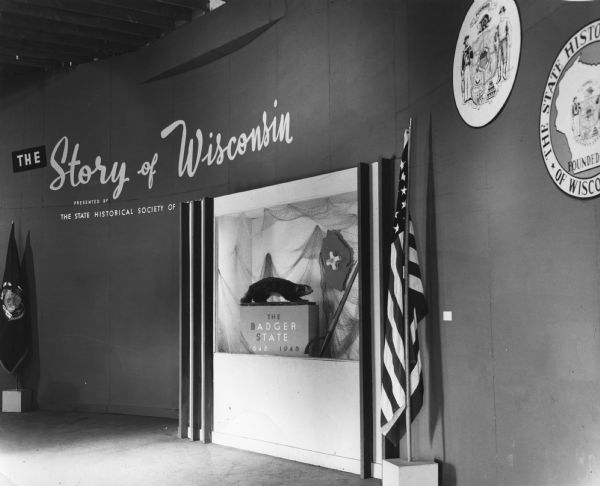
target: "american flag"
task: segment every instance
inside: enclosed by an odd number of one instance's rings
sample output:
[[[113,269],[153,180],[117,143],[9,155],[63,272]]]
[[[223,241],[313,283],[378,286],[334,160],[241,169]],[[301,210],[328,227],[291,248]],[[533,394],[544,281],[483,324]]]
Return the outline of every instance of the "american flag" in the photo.
[[[396,210],[394,220],[394,231],[390,257],[390,270],[387,295],[387,307],[384,322],[384,341],[382,374],[381,419],[382,432],[392,443],[397,444],[406,431],[406,420],[405,416],[406,404],[406,370],[404,344],[405,327],[403,291],[405,284],[404,279],[404,265],[405,259],[403,248],[407,216],[409,131],[404,134],[404,146],[400,162],[400,171]],[[417,330],[417,324],[427,312],[427,307],[422,282],[412,221],[408,214],[409,240],[409,261],[408,265],[409,299],[408,311],[411,341],[409,345],[411,422],[421,409],[423,399],[423,385],[421,361]]]

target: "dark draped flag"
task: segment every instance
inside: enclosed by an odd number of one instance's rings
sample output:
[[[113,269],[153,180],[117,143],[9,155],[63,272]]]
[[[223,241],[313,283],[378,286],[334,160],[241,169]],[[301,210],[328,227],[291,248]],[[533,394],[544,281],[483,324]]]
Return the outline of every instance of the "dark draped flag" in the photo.
[[[19,258],[14,233],[14,225],[12,225],[9,239],[4,272],[0,293],[2,308],[0,315],[0,364],[8,373],[15,374],[20,365],[26,357],[29,350],[28,330],[26,326],[23,284]]]
[[[407,210],[408,198],[408,173],[409,131],[404,137],[404,146],[400,162],[400,172],[394,226],[393,240],[391,244],[390,265],[386,308],[383,333],[384,337],[382,374],[381,419],[382,433],[397,447],[400,439],[406,433],[406,374],[407,370],[404,345],[405,330],[404,301],[404,291],[406,286],[404,270],[405,263],[404,244],[404,232],[408,229],[409,233],[408,242],[409,251],[408,268],[408,287],[409,291],[408,320],[410,332],[409,355],[411,422],[422,407],[424,389],[417,329],[417,324],[428,311],[422,284],[415,238],[412,222]]]

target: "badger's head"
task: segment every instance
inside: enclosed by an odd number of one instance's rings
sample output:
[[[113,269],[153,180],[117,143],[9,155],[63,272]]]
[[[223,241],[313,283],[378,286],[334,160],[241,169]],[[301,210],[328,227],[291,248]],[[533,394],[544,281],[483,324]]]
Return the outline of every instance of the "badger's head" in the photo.
[[[313,291],[312,287],[308,285],[302,284],[298,284],[296,285],[297,293],[298,297],[304,296],[312,293]]]

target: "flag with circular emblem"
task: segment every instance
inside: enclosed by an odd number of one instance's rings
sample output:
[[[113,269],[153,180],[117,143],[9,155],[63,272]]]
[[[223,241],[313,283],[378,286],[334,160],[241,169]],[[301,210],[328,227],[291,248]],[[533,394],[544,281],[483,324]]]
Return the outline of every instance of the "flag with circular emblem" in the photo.
[[[27,355],[29,350],[27,325],[24,318],[25,312],[24,292],[19,257],[14,232],[14,225],[12,225],[8,244],[4,274],[0,291],[0,297],[2,308],[0,315],[0,366],[9,373],[14,374]]]

